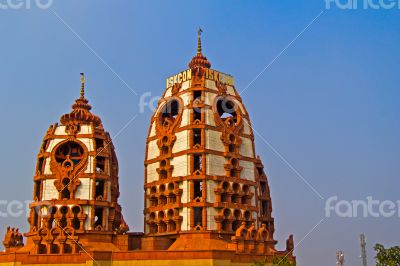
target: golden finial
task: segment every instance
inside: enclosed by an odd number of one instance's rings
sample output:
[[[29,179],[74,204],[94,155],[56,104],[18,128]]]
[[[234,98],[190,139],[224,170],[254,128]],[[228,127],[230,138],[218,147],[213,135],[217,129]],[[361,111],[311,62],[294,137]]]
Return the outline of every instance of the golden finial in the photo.
[[[201,28],[199,26],[198,31],[198,45],[197,50],[198,54],[201,54],[202,50],[201,41],[201,33],[203,32]]]
[[[80,73],[81,77],[81,89],[80,94],[81,98],[84,98],[84,93],[85,93],[84,89],[85,83],[85,78],[84,73]]]

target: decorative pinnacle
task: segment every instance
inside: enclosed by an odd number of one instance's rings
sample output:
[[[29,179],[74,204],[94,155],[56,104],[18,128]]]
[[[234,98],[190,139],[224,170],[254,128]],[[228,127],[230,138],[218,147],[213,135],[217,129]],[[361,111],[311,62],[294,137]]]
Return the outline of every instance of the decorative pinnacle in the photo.
[[[198,33],[198,45],[197,50],[198,54],[201,54],[202,50],[201,41],[201,33],[203,32],[201,28],[199,26]]]
[[[83,98],[84,98],[85,88],[84,89],[85,83],[85,78],[84,73],[80,73],[81,77],[81,86],[80,97]]]

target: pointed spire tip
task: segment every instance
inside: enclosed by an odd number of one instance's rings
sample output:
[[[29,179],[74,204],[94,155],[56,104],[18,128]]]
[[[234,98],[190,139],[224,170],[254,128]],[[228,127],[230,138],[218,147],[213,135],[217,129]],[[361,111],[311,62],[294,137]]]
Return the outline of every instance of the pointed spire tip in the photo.
[[[84,98],[85,90],[85,86],[84,88],[85,84],[85,78],[84,73],[80,73],[81,77],[81,86],[80,97],[83,98]]]
[[[198,45],[197,50],[198,54],[201,54],[202,52],[201,38],[201,34],[203,31],[200,26],[198,29]]]

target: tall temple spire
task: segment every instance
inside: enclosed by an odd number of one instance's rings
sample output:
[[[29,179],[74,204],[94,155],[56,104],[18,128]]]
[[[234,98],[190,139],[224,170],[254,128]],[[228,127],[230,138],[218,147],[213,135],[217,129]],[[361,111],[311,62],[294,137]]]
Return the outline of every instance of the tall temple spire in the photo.
[[[195,55],[189,63],[189,68],[193,69],[204,68],[210,68],[211,66],[211,64],[207,59],[202,53],[201,34],[204,31],[199,27],[197,32],[198,34],[198,35],[197,54]]]
[[[80,73],[81,77],[81,86],[80,97],[83,98],[84,98],[85,90],[85,78],[84,73]]]
[[[197,50],[198,54],[201,54],[202,50],[201,39],[201,33],[203,32],[201,28],[202,27],[199,27],[198,32],[198,43]]]

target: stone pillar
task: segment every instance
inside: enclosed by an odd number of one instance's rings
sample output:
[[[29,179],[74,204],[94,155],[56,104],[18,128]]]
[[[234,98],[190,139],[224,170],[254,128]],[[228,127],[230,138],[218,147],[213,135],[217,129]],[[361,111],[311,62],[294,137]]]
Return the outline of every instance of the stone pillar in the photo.
[[[193,180],[188,180],[189,184],[189,202],[191,202],[193,200],[194,196],[194,184]]]
[[[215,219],[218,232],[219,231],[223,230],[222,229],[222,222],[223,218],[220,216],[216,216]]]
[[[220,191],[216,189],[215,191],[214,189],[215,197],[215,203],[220,203],[221,201],[221,195]]]
[[[91,218],[89,222],[89,230],[93,230],[94,228],[95,211],[95,207],[93,206],[89,207],[91,208],[90,210],[91,214],[90,216]]]
[[[108,197],[108,194],[110,183],[109,181],[105,181],[104,184],[103,199],[103,200],[107,201]]]
[[[202,209],[202,223],[203,229],[207,229],[207,208],[204,206]]]
[[[194,221],[194,208],[192,207],[190,207],[190,230],[193,230],[195,226]]]
[[[232,202],[232,197],[233,193],[231,192],[226,192],[227,196],[227,202],[230,203]]]

